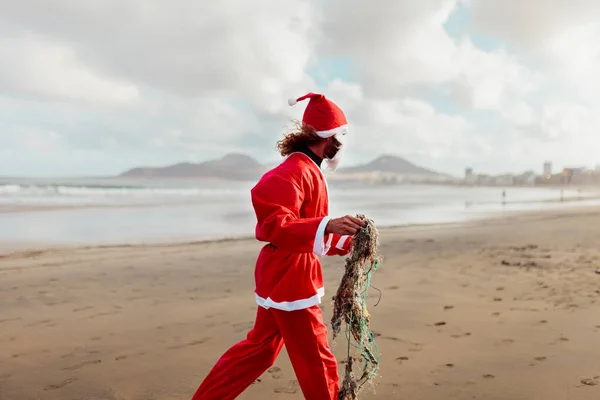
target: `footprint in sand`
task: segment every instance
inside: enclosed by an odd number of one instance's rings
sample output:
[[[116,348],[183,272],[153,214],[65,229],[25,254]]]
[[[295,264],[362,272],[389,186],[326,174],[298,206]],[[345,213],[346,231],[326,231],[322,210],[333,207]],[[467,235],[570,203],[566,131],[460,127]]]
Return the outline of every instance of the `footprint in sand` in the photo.
[[[401,365],[405,362],[403,361],[408,361],[409,359],[409,357],[401,356],[402,357],[398,357],[394,360],[399,364]]]
[[[520,307],[512,307],[511,306],[510,311],[524,311],[535,312],[539,312],[540,310],[536,308]]]
[[[583,379],[580,381],[583,385],[590,386],[596,386],[600,384],[600,381],[597,380],[600,379],[600,376],[597,376],[592,379],[589,378]]]
[[[399,338],[391,336],[383,336],[380,334],[374,335],[376,337],[380,337],[382,339],[389,340],[397,342],[402,342],[403,340]]]
[[[238,333],[243,332],[245,332],[251,329],[254,325],[254,321],[248,321],[250,322],[239,323],[233,324],[234,332]]]
[[[39,326],[37,325],[47,324],[53,322],[52,320],[43,320],[41,321],[35,322],[25,325],[28,327]]]
[[[495,377],[494,375],[490,374],[487,374],[483,375],[483,378],[488,379],[494,379]]]
[[[107,312],[103,312],[91,315],[88,317],[91,319],[103,316],[106,316],[118,314],[121,313],[118,311],[111,311]]]
[[[93,306],[88,306],[84,307],[76,308],[72,310],[74,312],[78,312],[92,309],[95,307]]]
[[[73,377],[64,380],[58,383],[54,384],[46,385],[48,386],[44,387],[44,390],[54,390],[59,389],[67,385],[76,381],[77,381],[77,378],[73,378]]]
[[[122,355],[115,357],[115,360],[118,361],[124,360],[131,357],[141,356],[146,354],[146,352],[141,351],[139,352],[138,352],[127,354]]]
[[[10,318],[0,319],[0,323],[10,322],[12,321],[16,321],[21,319],[20,317],[16,317],[14,318]]]
[[[417,343],[413,343],[413,345],[414,347],[408,349],[409,352],[419,352],[423,350],[423,344]]]
[[[202,344],[209,340],[209,338],[207,337],[202,339],[186,343],[177,345],[169,346],[168,349],[172,350],[185,348],[188,347],[197,345]]]
[[[456,339],[464,337],[467,337],[473,335],[469,332],[466,332],[462,334],[455,334],[451,335],[451,337]]]
[[[275,394],[276,393],[291,394],[295,394],[299,392],[300,388],[298,383],[295,379],[289,382],[289,384],[285,387],[279,387],[274,389]]]
[[[281,372],[281,368],[277,367],[270,367],[267,372],[270,374],[273,379],[281,379],[283,375]]]
[[[516,341],[512,339],[501,339],[503,340],[496,341],[495,344],[497,346],[511,345],[512,344]]]
[[[564,343],[569,341],[569,339],[567,337],[561,336],[560,337],[555,340],[555,341],[550,343],[550,345],[554,345],[558,343]]]
[[[102,362],[101,360],[89,360],[91,361],[86,361],[75,365],[63,368],[61,369],[70,371],[79,369],[89,365],[93,365],[98,364]]]

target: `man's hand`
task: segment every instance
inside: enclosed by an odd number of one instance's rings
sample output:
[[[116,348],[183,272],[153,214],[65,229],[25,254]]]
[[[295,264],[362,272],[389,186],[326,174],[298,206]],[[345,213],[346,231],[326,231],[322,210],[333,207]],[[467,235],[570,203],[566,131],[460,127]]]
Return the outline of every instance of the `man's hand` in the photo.
[[[331,219],[328,223],[325,229],[325,233],[328,234],[348,235],[352,236],[356,234],[359,229],[367,225],[366,221],[357,218],[349,215],[338,218]]]

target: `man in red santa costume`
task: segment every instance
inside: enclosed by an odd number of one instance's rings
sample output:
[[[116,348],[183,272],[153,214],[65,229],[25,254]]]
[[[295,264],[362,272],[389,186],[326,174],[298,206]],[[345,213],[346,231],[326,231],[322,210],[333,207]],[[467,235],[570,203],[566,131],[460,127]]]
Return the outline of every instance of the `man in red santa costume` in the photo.
[[[337,105],[320,94],[310,93],[288,103],[293,106],[298,101],[309,99],[302,122],[297,131],[286,135],[278,144],[279,151],[285,158],[281,164],[265,174],[250,192],[257,219],[256,238],[265,243],[257,259],[255,271],[255,295],[258,306],[255,324],[246,339],[236,344],[224,353],[197,390],[192,400],[233,400],[269,368],[273,365],[284,343],[304,397],[311,400],[335,400],[339,389],[337,362],[329,347],[326,328],[319,305],[325,292],[320,257],[327,255],[345,255],[350,252],[351,236],[366,224],[361,220],[350,216],[335,218],[329,216],[328,189],[321,165],[334,170],[339,162],[344,135],[347,131],[347,121],[343,112]]]

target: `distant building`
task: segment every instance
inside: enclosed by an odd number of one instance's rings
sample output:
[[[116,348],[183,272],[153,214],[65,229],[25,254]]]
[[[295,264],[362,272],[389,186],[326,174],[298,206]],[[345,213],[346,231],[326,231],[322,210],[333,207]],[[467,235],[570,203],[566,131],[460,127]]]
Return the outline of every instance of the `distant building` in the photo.
[[[534,172],[535,171],[525,171],[525,172],[519,175],[515,176],[513,181],[515,184],[522,185],[532,185],[536,183],[536,176]]]
[[[474,168],[468,167],[465,169],[465,173],[464,182],[468,184],[475,184],[477,180],[477,176],[474,174],[473,169]]]
[[[494,178],[494,184],[496,185],[500,185],[504,186],[509,185],[513,185],[515,182],[514,176],[509,174],[503,174],[505,175],[501,175]]]
[[[477,182],[477,184],[482,185],[494,185],[495,183],[495,178],[492,176],[485,174],[481,174],[479,175],[478,175],[474,178]]]
[[[543,175],[547,177],[551,175],[552,175],[552,163],[550,162],[545,162],[543,165]]]
[[[564,168],[563,170],[562,177],[563,183],[570,184],[579,184],[584,183],[586,174],[585,168],[580,167],[576,168]]]

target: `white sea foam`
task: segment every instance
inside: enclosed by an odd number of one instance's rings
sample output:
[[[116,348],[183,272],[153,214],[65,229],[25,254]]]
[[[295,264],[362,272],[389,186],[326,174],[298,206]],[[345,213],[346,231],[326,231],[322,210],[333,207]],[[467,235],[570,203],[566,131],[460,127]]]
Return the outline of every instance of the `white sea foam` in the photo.
[[[244,183],[227,187],[222,184],[197,184],[193,186],[188,182],[187,187],[165,186],[150,186],[94,185],[23,183],[18,184],[12,183],[0,184],[0,205],[18,205],[22,204],[31,205],[37,204],[42,205],[50,204],[57,205],[130,205],[151,203],[155,204],[166,203],[178,203],[190,201],[222,201],[227,202],[232,199],[244,197],[244,191],[248,191],[248,184]]]

